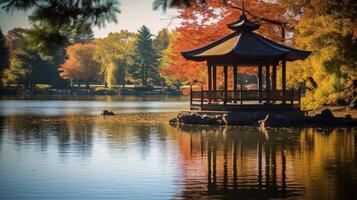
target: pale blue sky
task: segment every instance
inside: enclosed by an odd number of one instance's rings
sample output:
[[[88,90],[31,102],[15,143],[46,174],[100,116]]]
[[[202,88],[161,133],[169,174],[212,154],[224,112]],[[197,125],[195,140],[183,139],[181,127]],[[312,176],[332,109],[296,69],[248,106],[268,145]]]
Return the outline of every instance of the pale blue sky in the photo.
[[[106,25],[106,27],[99,29],[96,26],[94,29],[95,37],[105,37],[108,33],[113,32],[117,32],[122,29],[126,29],[130,31],[136,32],[142,25],[148,26],[151,30],[153,34],[157,34],[157,32],[163,28],[168,28],[172,29],[178,26],[180,22],[176,19],[172,21],[167,19],[169,19],[177,15],[177,10],[173,9],[169,9],[164,13],[161,11],[153,11],[152,6],[153,0],[119,0],[120,4],[121,13],[117,15],[118,23],[116,24],[112,23]],[[21,27],[30,28],[30,25],[26,16],[29,14],[21,12],[7,13],[0,9],[0,26],[4,34],[11,29],[15,27]]]

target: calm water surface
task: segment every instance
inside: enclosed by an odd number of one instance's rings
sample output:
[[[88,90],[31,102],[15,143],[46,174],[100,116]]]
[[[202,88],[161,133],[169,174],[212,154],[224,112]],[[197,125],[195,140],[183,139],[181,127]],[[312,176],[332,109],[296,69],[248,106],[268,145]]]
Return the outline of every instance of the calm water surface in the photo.
[[[25,116],[31,115],[34,116],[53,116],[76,115],[99,115],[102,111],[106,109],[114,111],[116,113],[156,112],[178,112],[189,108],[189,103],[187,97],[159,97],[155,96],[143,97],[116,97],[110,96],[66,97],[56,97],[58,98],[43,96],[38,96],[36,97],[19,99],[9,97],[0,99],[0,116],[7,116],[11,115],[16,116],[20,115]]]
[[[310,129],[280,128],[262,132],[254,127],[240,127],[190,126],[172,127],[165,122],[153,124],[125,124],[85,122],[81,123],[69,121],[55,123],[37,119],[35,124],[29,116],[6,115],[3,113],[0,122],[0,199],[32,199],[36,200],[47,199],[357,199],[357,129],[353,128],[330,129],[326,128]],[[41,119],[41,115],[34,118]]]

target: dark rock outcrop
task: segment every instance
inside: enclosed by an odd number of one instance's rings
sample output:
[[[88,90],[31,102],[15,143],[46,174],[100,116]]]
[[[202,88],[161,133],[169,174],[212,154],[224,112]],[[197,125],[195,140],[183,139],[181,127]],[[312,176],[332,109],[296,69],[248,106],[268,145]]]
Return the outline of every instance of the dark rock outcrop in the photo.
[[[115,115],[113,111],[105,110],[103,110],[101,114],[103,116],[111,116]]]
[[[175,118],[169,121],[171,125],[185,124],[200,125],[224,125],[247,126],[256,126],[258,125],[263,128],[268,127],[279,127],[318,126],[357,126],[357,119],[354,119],[350,116],[343,118],[336,118],[329,109],[324,109],[321,113],[316,115],[312,117],[305,116],[304,112],[295,110],[296,111],[273,111],[269,112],[263,111],[257,111],[253,112],[249,111],[243,112],[219,113],[215,112],[182,112]]]
[[[312,123],[323,124],[333,124],[335,119],[335,118],[333,114],[330,109],[326,109],[321,112],[321,113],[314,116],[308,121],[311,121]]]

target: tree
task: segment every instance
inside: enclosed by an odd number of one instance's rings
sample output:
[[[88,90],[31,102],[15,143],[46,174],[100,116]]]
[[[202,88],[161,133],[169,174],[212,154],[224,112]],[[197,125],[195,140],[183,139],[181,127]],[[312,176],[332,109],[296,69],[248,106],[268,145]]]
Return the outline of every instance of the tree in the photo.
[[[11,84],[24,84],[29,91],[34,91],[36,87],[36,84],[42,83],[49,84],[51,83],[53,78],[53,74],[51,69],[52,65],[51,63],[41,58],[38,51],[32,49],[27,46],[26,41],[25,44],[12,55],[11,58],[10,67],[5,70],[4,75],[2,82],[6,84],[6,85]]]
[[[207,0],[205,4],[196,3],[192,4],[188,7],[180,8],[180,13],[179,17],[182,21],[180,27],[176,29],[176,35],[170,43],[169,51],[166,52],[168,60],[167,65],[161,68],[161,74],[168,79],[183,82],[198,82],[202,84],[206,83],[207,79],[207,68],[205,62],[198,62],[188,61],[182,57],[181,52],[197,48],[212,42],[232,32],[227,28],[227,24],[231,23],[237,20],[241,14],[241,4],[235,4],[231,0],[224,3],[219,0]],[[284,11],[280,6],[275,3],[264,2],[255,0],[249,2],[249,7],[246,7],[246,15],[254,21],[259,21],[263,24],[257,32],[274,40],[281,40],[281,27],[267,23],[261,19],[275,19],[288,22],[292,20],[288,16],[284,15]],[[252,75],[257,73],[251,68],[241,68],[239,73],[244,73]],[[222,82],[222,75],[217,75],[218,83]],[[253,13],[262,13],[259,19]],[[224,73],[219,67],[218,74]]]
[[[21,62],[17,59],[16,54],[19,50],[23,49],[24,47],[26,32],[28,30],[21,28],[15,28],[7,32],[6,38],[6,42],[9,49],[9,59],[10,57],[9,65],[4,71],[1,78],[1,83],[5,86],[7,86],[11,84],[23,83],[25,82],[21,79],[26,76],[26,71],[23,67]]]
[[[138,31],[138,39],[135,45],[134,51],[132,56],[133,60],[133,64],[130,70],[131,74],[132,72],[133,77],[140,80],[142,85],[147,86],[149,77],[154,83],[158,83],[160,81],[160,77],[158,71],[158,56],[153,46],[152,39],[152,35],[148,27],[142,26]]]
[[[89,24],[84,24],[76,30],[75,31],[73,39],[73,43],[88,43],[93,41],[94,39],[94,33],[91,25]]]
[[[119,3],[115,0],[66,0],[68,1],[58,0],[45,1],[41,0],[1,0],[0,4],[5,11],[10,12],[14,10],[27,11],[32,11],[29,17],[30,22],[35,25],[35,31],[30,34],[35,38],[38,38],[41,43],[35,46],[46,47],[51,47],[51,53],[56,53],[58,47],[60,48],[66,45],[69,39],[67,33],[81,29],[83,24],[96,25],[99,27],[103,27],[108,22],[117,22],[116,14],[120,12],[118,7]]]
[[[160,56],[160,58],[162,54],[165,49],[168,48],[170,38],[169,37],[169,33],[167,29],[162,29],[158,34],[153,41],[153,46],[156,51]]]
[[[6,44],[6,41],[4,36],[1,30],[0,28],[0,74],[1,76],[6,67],[8,67],[9,63],[9,50]],[[1,83],[0,85],[1,87]]]
[[[93,80],[93,78],[100,72],[100,67],[99,63],[95,60],[94,56],[96,51],[96,48],[94,44],[82,44],[78,43],[70,46],[67,49],[67,54],[68,58],[65,63],[61,65],[59,69],[61,78],[69,80],[69,79],[73,79],[80,83],[80,81],[84,81],[89,88],[89,81]]]
[[[14,29],[9,30],[6,36],[6,41],[9,48],[10,54],[12,54],[12,56],[15,52],[23,47],[27,31],[27,29],[22,28],[18,27],[16,28],[12,28]]]
[[[126,30],[123,30],[117,33],[111,33],[106,37],[102,39],[96,39],[95,43],[97,47],[96,58],[101,64],[101,72],[103,79],[104,83],[109,85],[111,87],[116,84],[124,86],[127,78],[127,74],[128,68],[132,63],[131,53],[132,53],[135,43],[137,39],[137,35]]]
[[[290,86],[302,83],[307,83],[307,87],[310,89],[303,100],[303,105],[310,109],[316,108],[318,106],[324,104],[335,104],[342,101],[350,101],[355,97],[357,89],[353,82],[357,81],[357,23],[356,19],[357,13],[357,2],[353,1],[342,1],[332,0],[326,1],[322,0],[310,1],[300,1],[282,0],[278,2],[286,7],[289,12],[299,16],[300,20],[296,23],[293,41],[295,45],[301,48],[311,50],[313,53],[308,59],[302,62],[298,62],[290,63],[287,68],[287,74]],[[318,84],[312,88],[310,79]]]

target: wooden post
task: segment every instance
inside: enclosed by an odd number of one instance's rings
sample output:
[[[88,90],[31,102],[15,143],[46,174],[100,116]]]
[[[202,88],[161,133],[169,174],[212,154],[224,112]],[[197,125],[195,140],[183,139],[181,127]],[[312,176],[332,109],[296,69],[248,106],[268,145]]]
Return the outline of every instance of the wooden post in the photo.
[[[234,91],[233,99],[234,97],[234,103],[238,102],[236,100],[237,83],[237,66],[234,66],[233,71],[233,76],[234,74],[233,80],[234,78],[233,82],[234,84],[233,87],[234,85],[233,91],[234,89],[233,93]]]
[[[216,97],[216,91],[217,87],[216,80],[217,82],[216,77],[217,73],[217,69],[216,65],[213,65],[213,89],[214,93],[213,98],[215,101]]]
[[[301,107],[301,87],[303,86],[299,85],[299,91],[298,92],[299,96],[298,96],[299,110]]]
[[[203,94],[203,85],[201,85],[201,109],[202,111],[204,97]]]
[[[240,89],[240,103],[242,106],[243,102],[243,82],[241,82]]]
[[[193,109],[191,108],[192,106],[193,97],[192,90],[192,84],[190,84],[190,109]]]
[[[270,89],[271,91],[270,82],[270,67],[268,64],[266,67],[266,102],[269,103],[270,101]]]
[[[282,94],[283,98],[282,103],[285,104],[286,102],[286,60],[284,60],[286,59],[282,60]]]
[[[228,104],[227,103],[227,97],[228,81],[228,75],[227,70],[228,72],[228,66],[224,66],[224,105]]]
[[[291,90],[291,106],[293,109],[294,101],[294,87],[292,87]]]
[[[211,98],[212,82],[212,69],[211,71],[212,66],[210,65],[208,65],[208,101],[209,105],[211,102]]]
[[[272,92],[273,90],[272,94],[274,95],[271,95],[272,97],[273,102],[275,103],[276,95],[276,85],[277,85],[276,81],[277,71],[276,72],[277,66],[275,65],[273,65],[272,70]]]
[[[259,65],[258,70],[258,86],[259,94],[258,92],[259,98],[259,103],[262,103],[262,90],[263,82],[262,77],[263,79],[262,72],[262,67],[263,66]]]

